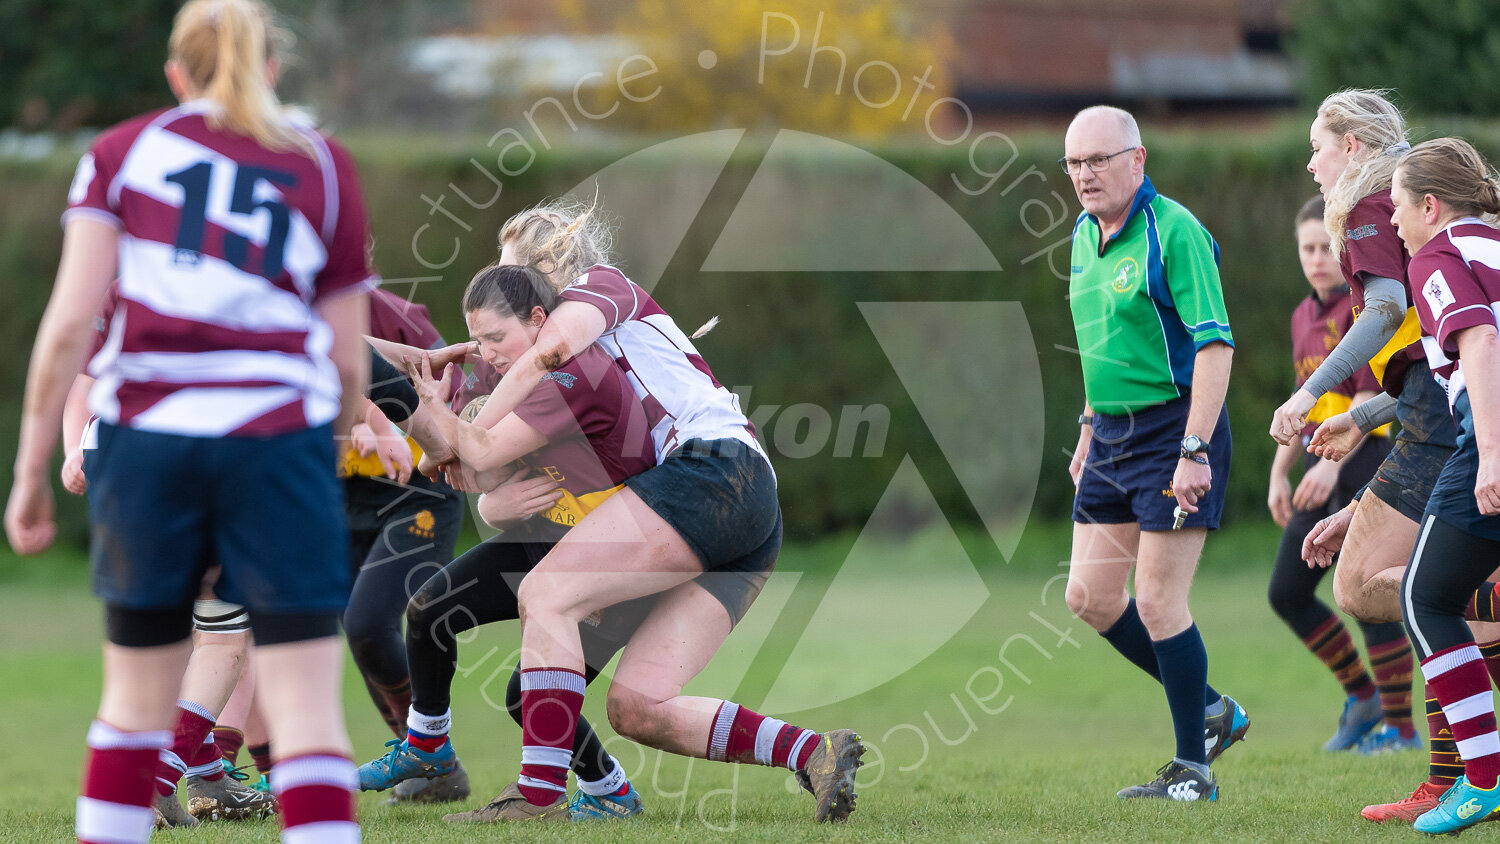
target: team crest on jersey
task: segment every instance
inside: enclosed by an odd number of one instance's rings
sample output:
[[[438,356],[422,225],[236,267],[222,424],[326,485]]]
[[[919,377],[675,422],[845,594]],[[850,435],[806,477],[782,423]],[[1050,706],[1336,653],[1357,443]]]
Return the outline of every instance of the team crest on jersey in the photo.
[[[409,533],[428,539],[434,538],[435,518],[430,510],[425,509],[417,513],[408,529]]]
[[[576,381],[576,376],[568,373],[556,372],[550,372],[543,376],[544,380],[551,380],[556,382],[565,389],[571,389],[574,385]]]
[[[1437,270],[1422,284],[1422,294],[1429,304],[1434,315],[1439,315],[1448,307],[1457,302],[1441,270]]]
[[[1378,233],[1376,225],[1372,224],[1366,224],[1346,231],[1346,238],[1349,240],[1360,240],[1365,238],[1374,236]]]
[[[1139,263],[1133,258],[1127,257],[1117,263],[1112,271],[1111,286],[1115,292],[1123,294],[1132,291],[1139,281],[1140,273]]]

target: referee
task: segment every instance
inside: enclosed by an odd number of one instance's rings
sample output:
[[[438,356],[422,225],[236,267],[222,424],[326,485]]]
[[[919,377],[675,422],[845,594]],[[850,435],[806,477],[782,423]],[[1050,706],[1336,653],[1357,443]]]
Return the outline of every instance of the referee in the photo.
[[[1069,469],[1077,488],[1074,509],[1075,525],[1067,597],[1070,608],[1129,660],[1163,684],[1172,719],[1177,749],[1152,782],[1120,790],[1119,797],[1215,801],[1219,790],[1208,764],[1248,730],[1249,722],[1242,708],[1207,685],[1207,652],[1187,607],[1189,589],[1207,532],[1219,526],[1231,455],[1230,431],[1224,404],[1234,346],[1219,280],[1217,243],[1185,207],[1157,193],[1144,171],[1147,154],[1133,116],[1117,108],[1099,106],[1080,111],[1067,130],[1063,166],[1084,209],[1074,228],[1069,296],[1082,362],[1086,396],[1079,440]],[[1134,569],[1136,598],[1126,588]]]

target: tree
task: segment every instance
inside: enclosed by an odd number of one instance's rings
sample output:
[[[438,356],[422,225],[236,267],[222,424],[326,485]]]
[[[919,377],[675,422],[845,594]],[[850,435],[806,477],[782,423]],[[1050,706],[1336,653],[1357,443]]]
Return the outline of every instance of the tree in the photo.
[[[1500,88],[1490,83],[1500,62],[1500,29],[1493,24],[1500,16],[1500,0],[1306,0],[1293,6],[1295,33],[1291,49],[1303,67],[1303,95],[1314,104],[1333,91],[1349,87],[1392,88],[1399,92],[1401,100],[1422,112],[1476,115],[1500,115]]]
[[[921,131],[928,106],[947,94],[948,84],[942,53],[946,41],[938,28],[916,16],[913,6],[889,0],[803,0],[700,2],[693,0],[643,0],[614,17],[614,30],[639,46],[659,70],[650,80],[662,93],[648,102],[619,110],[619,124],[649,131],[771,126],[837,134],[881,135],[902,131]],[[599,97],[618,97],[608,84],[600,84]]]

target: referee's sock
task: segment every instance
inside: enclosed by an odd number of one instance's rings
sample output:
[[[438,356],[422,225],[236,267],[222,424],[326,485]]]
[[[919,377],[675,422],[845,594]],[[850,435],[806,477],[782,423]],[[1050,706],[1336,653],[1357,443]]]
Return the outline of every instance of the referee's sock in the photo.
[[[1207,674],[1207,659],[1206,650],[1196,625],[1191,625],[1184,631],[1168,638],[1152,642],[1172,719],[1176,742],[1175,758],[1201,765],[1206,764],[1205,723],[1203,700]]]
[[[1158,657],[1150,636],[1139,615],[1135,599],[1131,598],[1120,618],[1107,630],[1101,631],[1100,635],[1125,658],[1159,682],[1162,680],[1158,664]],[[1221,694],[1210,686],[1206,686],[1205,706],[1209,708],[1208,716],[1222,714]]]

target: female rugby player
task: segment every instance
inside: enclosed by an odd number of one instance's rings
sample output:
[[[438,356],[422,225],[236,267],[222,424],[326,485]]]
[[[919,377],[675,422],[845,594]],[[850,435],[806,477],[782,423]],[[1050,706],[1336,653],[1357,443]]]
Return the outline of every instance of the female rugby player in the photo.
[[[265,712],[280,759],[272,778],[281,808],[284,841],[355,842],[360,837],[353,810],[355,776],[339,698],[343,655],[337,622],[348,592],[347,538],[334,471],[333,433],[350,429],[370,362],[362,343],[373,276],[366,258],[367,223],[354,166],[344,150],[282,110],[272,89],[278,68],[270,10],[257,0],[190,0],[175,18],[165,73],[179,106],[131,119],[103,133],[80,162],[70,194],[60,269],[32,354],[12,493],[6,510],[6,533],[19,553],[40,553],[56,536],[48,466],[68,385],[87,355],[91,322],[118,273],[120,300],[105,349],[95,361],[91,409],[100,418],[98,459],[90,478],[94,589],[105,603],[104,688],[89,747],[75,825],[81,842],[146,842],[152,830],[152,773],[159,750],[169,745],[176,692],[189,654],[193,599],[210,562],[222,566],[216,593],[250,610]]]

